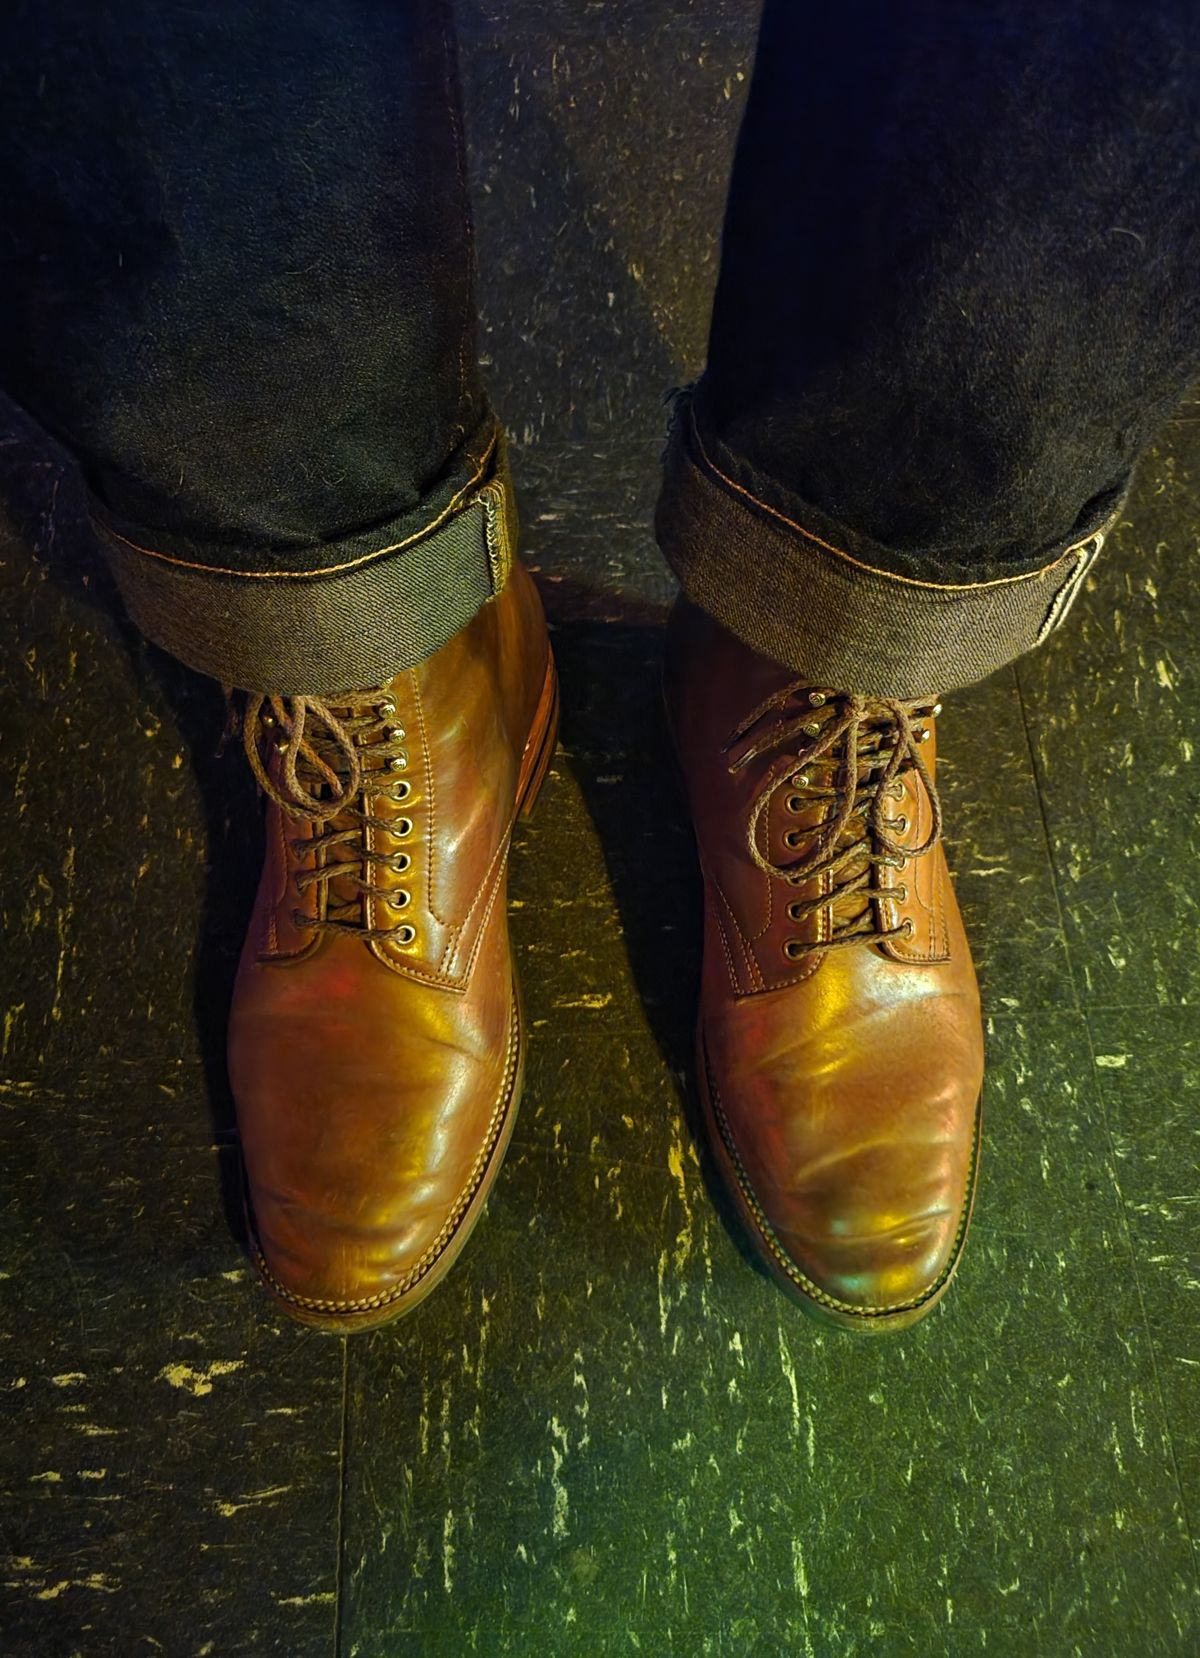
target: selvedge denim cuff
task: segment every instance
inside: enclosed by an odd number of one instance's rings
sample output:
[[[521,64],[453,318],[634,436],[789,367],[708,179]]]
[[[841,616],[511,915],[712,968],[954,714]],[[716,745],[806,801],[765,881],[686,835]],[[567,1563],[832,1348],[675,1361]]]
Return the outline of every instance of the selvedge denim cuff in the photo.
[[[251,574],[221,565],[219,552],[203,561],[146,544],[134,527],[114,522],[93,507],[93,522],[132,621],[148,638],[190,666],[232,687],[285,696],[329,694],[379,685],[433,653],[471,620],[484,602],[505,586],[517,540],[516,512],[503,432],[491,416],[457,455],[455,466],[414,512],[303,554],[304,570],[277,569]]]
[[[750,489],[716,462],[701,436],[690,391],[677,397],[654,526],[659,544],[688,597],[751,648],[794,669],[799,677],[874,698],[918,698],[971,685],[1043,641],[1065,618],[1120,509],[1032,570],[980,582],[947,583],[897,574],[865,558],[862,538],[826,539]]]

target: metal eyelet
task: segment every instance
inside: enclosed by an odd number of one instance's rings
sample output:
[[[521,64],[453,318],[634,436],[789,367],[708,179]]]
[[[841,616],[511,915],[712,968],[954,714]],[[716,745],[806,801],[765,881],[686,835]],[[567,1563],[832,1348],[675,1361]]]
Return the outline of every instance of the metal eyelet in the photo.
[[[788,939],[783,946],[783,954],[790,960],[794,961],[800,958],[805,952],[804,946],[800,940],[794,939]]]
[[[901,815],[889,820],[889,826],[894,827],[897,831],[902,832],[906,830],[908,826],[908,821],[906,815]]]
[[[786,833],[784,837],[785,844],[792,849],[798,847],[800,839],[800,833],[796,830],[791,830]]]
[[[393,820],[387,831],[390,837],[395,840],[405,840],[413,833],[413,820],[405,815]]]
[[[811,706],[816,707],[823,706],[827,701],[827,696],[823,691],[809,691],[808,700]]]
[[[788,904],[787,910],[787,914],[792,921],[798,921],[801,919],[800,910],[800,904],[797,902]]]
[[[906,918],[902,926],[902,931],[904,936],[911,937],[915,931],[915,927],[911,918]]]
[[[412,860],[408,853],[403,853],[389,861],[388,866],[392,873],[399,875],[406,873],[411,866]]]
[[[908,892],[906,884],[901,883],[893,889],[891,894],[895,901],[902,903],[908,901]]]
[[[804,803],[801,797],[793,794],[788,799],[786,803],[786,808],[790,813],[797,814],[803,809]]]
[[[411,895],[406,889],[399,889],[392,893],[385,894],[385,903],[393,910],[400,910],[406,908],[411,901]]]
[[[401,771],[407,768],[408,760],[408,753],[402,750],[399,754],[389,757],[386,762],[385,769],[391,772]]]
[[[396,791],[391,797],[398,803],[405,801],[412,792],[412,785],[410,781],[406,779],[402,779],[396,787]]]
[[[404,946],[410,944],[416,939],[416,929],[410,924],[405,924],[397,930],[393,941]]]
[[[382,717],[388,718],[396,713],[396,704],[393,699],[388,698],[378,705],[378,711]]]
[[[386,741],[403,741],[406,735],[404,728],[397,726],[386,729],[384,735]]]

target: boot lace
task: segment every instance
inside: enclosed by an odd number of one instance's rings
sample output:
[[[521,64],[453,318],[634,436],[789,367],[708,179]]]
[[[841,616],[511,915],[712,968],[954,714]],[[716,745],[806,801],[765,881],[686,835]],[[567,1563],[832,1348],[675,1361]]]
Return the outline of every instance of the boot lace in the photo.
[[[771,766],[753,804],[747,824],[747,848],[755,864],[769,876],[796,886],[829,875],[832,891],[788,904],[789,919],[800,924],[828,908],[831,936],[817,944],[789,938],[783,949],[792,961],[807,953],[910,935],[912,922],[885,928],[880,905],[908,897],[906,887],[881,888],[874,873],[879,867],[901,868],[905,861],[929,855],[941,838],[942,814],[938,793],[919,749],[931,731],[919,721],[937,717],[942,705],[929,699],[879,700],[814,688],[803,682],[788,685],[761,703],[736,729],[725,748],[731,750],[765,717],[802,697],[808,712],[773,725],[729,763],[731,775],[772,750],[784,750]],[[797,814],[813,802],[826,802],[824,818],[813,828],[795,828],[784,835],[785,846],[798,852],[793,860],[776,862],[759,849],[759,827],[778,794],[787,790],[787,810]],[[906,819],[886,816],[886,802],[905,793],[900,779],[915,771],[931,805],[931,830],[919,846],[901,846],[891,831],[904,832]]]
[[[416,932],[407,922],[386,928],[366,925],[364,896],[380,889],[369,880],[370,866],[378,865],[402,876],[412,864],[408,854],[376,851],[365,844],[364,830],[369,827],[402,842],[414,832],[409,817],[384,820],[368,810],[371,797],[404,801],[412,786],[402,775],[408,764],[404,729],[396,723],[396,703],[383,688],[338,694],[335,699],[248,695],[241,721],[246,756],[260,789],[287,815],[316,825],[318,833],[288,842],[296,859],[314,858],[314,866],[296,875],[297,891],[325,888],[324,916],[315,917],[293,909],[296,926],[410,944]],[[410,903],[411,893],[400,887],[382,895],[392,909],[401,909]],[[273,776],[262,755],[270,744],[282,757]]]

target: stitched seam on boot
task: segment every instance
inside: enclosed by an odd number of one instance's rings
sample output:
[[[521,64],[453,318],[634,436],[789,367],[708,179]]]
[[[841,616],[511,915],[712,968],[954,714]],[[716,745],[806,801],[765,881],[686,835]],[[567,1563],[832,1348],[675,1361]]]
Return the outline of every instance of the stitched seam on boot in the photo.
[[[745,967],[752,991],[764,988],[765,982],[749,942],[743,934],[732,905],[715,874],[712,878],[714,887],[728,916]],[[735,992],[739,989],[736,978],[734,982]],[[724,926],[720,929],[724,938]]]
[[[254,1232],[255,1259],[258,1270],[277,1295],[294,1305],[318,1311],[351,1313],[378,1309],[402,1298],[430,1271],[452,1240],[482,1181],[508,1113],[515,1081],[520,1047],[519,1017],[514,989],[506,1065],[497,1104],[488,1125],[488,1129],[465,1185],[448,1217],[433,1242],[399,1283],[373,1296],[350,1300],[305,1297],[285,1288],[270,1270]]]
[[[543,696],[553,665],[549,660],[542,688],[518,766],[514,796],[507,825],[498,842],[491,860],[468,911],[462,922],[452,930],[442,961],[443,968],[449,973],[449,966],[471,924],[480,903],[486,898],[486,905],[466,963],[461,970],[462,979],[469,978],[481,947],[488,920],[494,907],[508,859],[522,792],[521,776],[532,749],[535,758],[545,737],[547,722],[539,724],[537,715],[541,712]]]
[[[449,925],[434,907],[433,898],[434,868],[434,853],[436,830],[436,795],[433,765],[418,678],[413,671],[409,670],[412,681],[413,696],[421,738],[424,760],[428,814],[426,834],[426,875],[427,907],[430,914],[443,926]],[[444,951],[441,966],[446,961]]]
[[[720,1095],[713,1078],[706,1042],[702,1042],[707,1087],[722,1140],[729,1155],[740,1190],[750,1209],[759,1232],[774,1258],[789,1277],[808,1298],[832,1310],[869,1319],[914,1309],[929,1301],[949,1280],[961,1255],[970,1214],[977,1173],[980,1142],[980,1100],[976,1102],[973,1140],[965,1193],[958,1224],[947,1263],[933,1284],[919,1295],[903,1302],[881,1306],[863,1306],[847,1303],[823,1290],[796,1266],[777,1237],[753,1190],[720,1101]]]
[[[488,917],[494,904],[497,886],[507,858],[515,816],[515,806],[508,825],[503,832],[466,915],[461,923],[451,931],[448,945],[443,957],[443,968],[450,972],[448,964],[456,953],[481,901],[486,897],[487,901],[482,919],[469,955],[467,965],[463,970],[464,976],[469,976],[471,966],[477,954]]]
[[[930,854],[936,859],[932,903],[924,905],[914,890],[913,902],[931,918],[927,929],[931,945],[926,951],[916,948],[902,938],[887,938],[880,941],[884,954],[898,963],[915,965],[943,963],[950,960],[949,930],[946,912],[946,895],[944,875],[947,869],[943,848],[939,843]],[[923,794],[918,796],[914,828],[917,845],[925,833],[924,824],[928,802]],[[900,884],[898,878],[900,872],[885,871],[883,890],[889,890]],[[892,924],[898,924],[900,917],[899,905],[894,896],[890,901]]]

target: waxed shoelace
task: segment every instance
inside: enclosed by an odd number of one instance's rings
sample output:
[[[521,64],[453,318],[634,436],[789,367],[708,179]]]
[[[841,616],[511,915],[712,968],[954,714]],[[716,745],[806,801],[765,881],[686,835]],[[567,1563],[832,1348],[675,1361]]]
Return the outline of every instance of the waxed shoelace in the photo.
[[[326,887],[326,914],[320,918],[293,911],[296,924],[310,929],[348,932],[364,938],[391,939],[411,932],[405,923],[385,928],[367,926],[362,899],[378,889],[366,878],[368,864],[378,864],[400,874],[395,857],[364,845],[363,828],[394,834],[396,825],[366,811],[367,778],[371,794],[398,799],[403,780],[391,774],[387,762],[405,756],[405,733],[391,723],[396,715],[386,690],[378,689],[337,694],[336,699],[247,695],[241,721],[244,751],[259,787],[285,814],[320,826],[318,835],[289,842],[297,859],[316,854],[313,867],[296,877],[300,893],[315,885]],[[277,781],[262,754],[270,746],[280,755]],[[346,848],[346,854],[334,855],[336,847]]]
[[[830,876],[832,891],[788,906],[790,918],[800,923],[828,907],[831,917],[830,937],[809,947],[822,950],[908,934],[909,927],[884,928],[878,905],[895,897],[895,890],[872,886],[872,870],[928,855],[941,839],[942,817],[939,795],[920,752],[919,720],[941,710],[932,700],[880,700],[813,688],[804,681],[783,688],[755,708],[738,726],[725,748],[732,749],[764,718],[798,696],[809,703],[806,713],[772,727],[729,762],[731,774],[772,750],[782,750],[754,800],[747,824],[747,848],[756,866],[772,877],[796,885]],[[785,789],[807,801],[830,800],[833,809],[814,830],[797,832],[812,843],[793,860],[777,863],[759,849],[759,827],[778,793]],[[903,846],[890,834],[884,806],[901,774],[915,769],[930,803],[932,818],[929,834],[918,847]],[[861,893],[861,909],[839,926],[833,918],[833,906],[851,899]],[[824,775],[824,786],[814,783],[816,774]],[[830,710],[814,719],[815,709]]]

